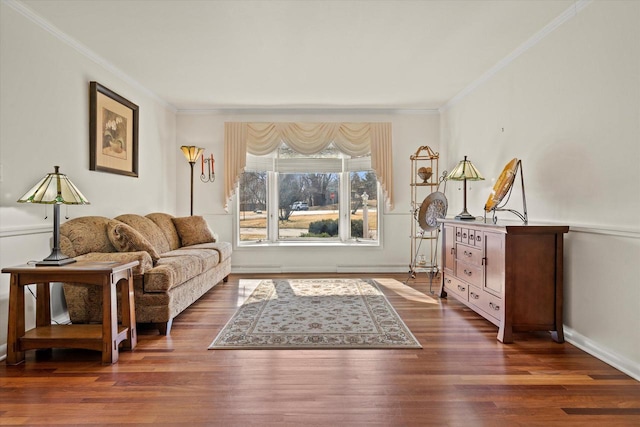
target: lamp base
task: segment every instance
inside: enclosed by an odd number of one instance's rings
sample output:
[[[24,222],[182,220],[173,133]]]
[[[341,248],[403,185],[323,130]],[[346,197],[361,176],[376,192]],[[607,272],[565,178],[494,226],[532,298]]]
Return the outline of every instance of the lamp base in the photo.
[[[41,261],[36,262],[35,265],[36,267],[45,266],[61,266],[76,262],[74,258],[67,257],[58,250],[54,249],[50,255]]]
[[[76,262],[76,260],[72,258],[66,258],[68,259],[60,260],[43,260],[35,263],[36,267],[47,266],[61,266]]]
[[[454,217],[456,220],[471,221],[476,219],[476,217],[470,214],[466,211],[465,211]]]

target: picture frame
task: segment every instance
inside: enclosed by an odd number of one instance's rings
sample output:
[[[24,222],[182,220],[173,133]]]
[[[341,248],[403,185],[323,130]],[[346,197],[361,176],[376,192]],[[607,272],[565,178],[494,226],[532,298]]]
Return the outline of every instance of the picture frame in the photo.
[[[106,172],[134,177],[138,177],[138,161],[139,157],[138,142],[139,112],[138,106],[109,89],[94,81],[90,81],[90,106],[89,110],[90,132],[90,170]]]

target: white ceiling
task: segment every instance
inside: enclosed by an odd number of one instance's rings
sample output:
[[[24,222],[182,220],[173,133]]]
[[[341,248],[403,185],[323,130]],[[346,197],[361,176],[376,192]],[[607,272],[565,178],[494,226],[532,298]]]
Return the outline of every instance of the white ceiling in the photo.
[[[141,0],[130,1],[102,0],[19,0],[29,13],[42,18],[57,31],[68,36],[139,83],[178,110],[241,108],[339,108],[438,109],[574,4],[573,0],[431,0],[424,1],[326,0],[273,1]]]

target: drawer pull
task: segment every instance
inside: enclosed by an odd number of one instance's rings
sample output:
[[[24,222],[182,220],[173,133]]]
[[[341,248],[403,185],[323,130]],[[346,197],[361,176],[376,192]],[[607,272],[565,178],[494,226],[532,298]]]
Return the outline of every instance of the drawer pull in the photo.
[[[464,272],[464,274],[470,277],[472,276],[472,271],[465,269]]]
[[[460,285],[457,286],[457,287],[460,292],[465,292],[466,290],[466,288]]]
[[[476,241],[480,242],[482,239],[480,235],[476,236]]]
[[[500,310],[500,306],[495,304],[492,301],[491,303],[490,301],[489,306],[496,311],[499,311]]]
[[[446,283],[449,284],[451,284],[451,279],[446,279]]]
[[[479,299],[479,295],[473,292],[470,292],[470,296],[474,299],[477,299],[475,300]]]
[[[453,246],[450,251],[451,254],[454,255],[455,255],[455,249]]]
[[[472,257],[473,255],[473,253],[465,250],[464,253],[464,255],[468,257]]]
[[[466,239],[467,238],[467,234],[465,233],[463,233],[462,237]]]

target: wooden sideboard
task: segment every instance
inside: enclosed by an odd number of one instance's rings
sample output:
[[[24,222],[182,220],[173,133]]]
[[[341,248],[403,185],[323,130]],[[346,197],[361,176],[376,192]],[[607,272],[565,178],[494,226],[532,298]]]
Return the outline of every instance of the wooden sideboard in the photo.
[[[569,231],[569,226],[558,226],[504,223],[488,224],[481,221],[465,221],[441,219],[442,235],[443,272],[440,296],[444,298],[450,294],[498,327],[497,339],[504,343],[513,342],[513,332],[542,330],[551,331],[554,341],[563,343],[563,235]]]

